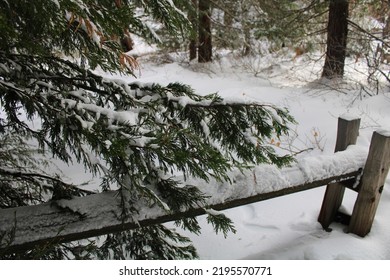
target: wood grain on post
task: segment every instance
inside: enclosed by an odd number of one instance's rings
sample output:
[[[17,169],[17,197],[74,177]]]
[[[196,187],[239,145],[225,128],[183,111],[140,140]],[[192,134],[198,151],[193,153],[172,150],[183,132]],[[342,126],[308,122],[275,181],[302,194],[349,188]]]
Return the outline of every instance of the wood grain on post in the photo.
[[[318,221],[326,230],[333,221],[335,216],[341,205],[343,198],[345,190],[345,186],[339,183],[331,183],[327,185],[327,186],[322,205],[318,219]],[[360,123],[360,119],[345,119],[341,117],[338,120],[337,140],[336,141],[335,152],[343,151],[350,145],[356,144],[357,139],[359,132]]]
[[[372,139],[367,160],[360,183],[360,190],[353,211],[348,231],[363,237],[369,233],[371,229],[380,198],[389,169],[390,163],[390,132],[374,132]]]

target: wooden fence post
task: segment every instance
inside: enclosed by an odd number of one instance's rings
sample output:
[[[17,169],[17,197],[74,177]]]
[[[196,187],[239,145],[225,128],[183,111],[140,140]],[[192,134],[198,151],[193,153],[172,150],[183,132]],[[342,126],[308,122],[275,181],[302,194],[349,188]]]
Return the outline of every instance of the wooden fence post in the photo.
[[[327,185],[327,186],[322,205],[318,219],[318,221],[322,226],[325,229],[329,228],[329,225],[333,222],[336,215],[341,205],[345,190],[345,188],[342,184],[338,183],[331,183]],[[360,119],[345,119],[341,117],[338,120],[337,140],[336,141],[335,152],[342,151],[346,149],[350,145],[356,144],[357,139],[359,132],[360,123]]]
[[[371,229],[380,198],[389,169],[390,165],[390,132],[374,132],[371,142],[368,156],[361,180],[360,185],[360,190],[356,201],[354,207],[349,227],[348,232],[356,234],[363,237],[369,233]]]

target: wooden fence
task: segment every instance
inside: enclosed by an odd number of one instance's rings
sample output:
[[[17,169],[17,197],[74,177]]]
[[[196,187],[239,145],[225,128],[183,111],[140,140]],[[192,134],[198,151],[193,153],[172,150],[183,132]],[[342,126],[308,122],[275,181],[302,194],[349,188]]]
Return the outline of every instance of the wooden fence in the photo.
[[[348,232],[356,234],[363,237],[369,233],[371,229],[380,198],[389,169],[390,163],[390,132],[386,131],[378,131],[373,133],[367,159],[363,170],[361,176],[355,179],[353,190],[358,192],[358,196],[354,206],[349,225]],[[342,202],[345,186],[340,182],[328,184],[325,194],[318,220],[326,230],[335,217]],[[360,119],[351,120],[339,119],[338,130],[335,152],[345,150],[348,146],[356,143],[359,132]]]
[[[20,207],[0,210],[0,249],[3,253],[29,249],[36,245],[72,241],[130,229],[177,220],[186,217],[192,217],[204,214],[210,209],[217,210],[223,210],[301,191],[327,185],[326,191],[318,220],[325,230],[334,221],[343,198],[345,187],[350,188],[359,192],[347,231],[364,237],[370,231],[390,164],[390,132],[374,132],[368,155],[363,155],[354,169],[340,165],[337,171],[327,176],[319,175],[309,177],[298,163],[288,168],[277,170],[279,178],[286,178],[280,186],[262,187],[262,178],[255,179],[256,188],[251,192],[234,193],[229,197],[220,198],[216,197],[210,197],[205,204],[192,209],[181,212],[167,212],[156,206],[150,206],[147,202],[140,201],[131,207],[137,209],[137,214],[125,219],[121,218],[123,207],[117,192],[113,191],[67,200],[52,201],[41,205]],[[355,144],[359,131],[360,119],[348,120],[339,118],[338,131],[335,153],[338,157],[328,159],[328,168],[332,167],[332,162],[341,156],[348,161],[348,154],[347,146]],[[294,183],[288,178],[293,172],[296,177],[307,178]],[[226,183],[218,188],[230,189],[235,187]],[[320,166],[324,165],[319,158]],[[246,177],[255,175],[248,173]]]

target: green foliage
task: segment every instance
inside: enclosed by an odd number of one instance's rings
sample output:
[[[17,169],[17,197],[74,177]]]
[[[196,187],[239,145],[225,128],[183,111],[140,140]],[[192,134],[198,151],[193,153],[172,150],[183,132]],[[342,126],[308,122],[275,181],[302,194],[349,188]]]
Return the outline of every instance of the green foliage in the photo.
[[[96,247],[95,241],[89,241],[85,242],[75,242],[63,244],[54,244],[50,243],[42,245],[37,245],[34,249],[21,252],[16,252],[8,253],[5,249],[4,253],[0,251],[0,259],[7,260],[70,260],[87,260],[96,258],[97,253],[101,250],[97,245]]]
[[[162,225],[155,225],[135,231],[122,232],[114,235],[107,235],[105,240],[99,250],[98,257],[102,259],[125,259],[148,260],[157,260],[166,259],[170,260],[175,259],[193,259],[198,257],[195,249],[188,238],[182,236],[174,231],[169,229]]]
[[[326,1],[285,1],[261,1],[260,7],[263,14],[258,15],[256,22],[253,24],[256,29],[254,34],[256,38],[266,38],[272,41],[287,42],[296,42],[302,39],[310,33],[320,30],[321,26],[320,24],[324,19],[323,15],[327,8]]]
[[[155,31],[160,37],[159,46],[161,51],[166,52],[186,51],[188,46],[188,38],[196,38],[197,30],[196,26],[193,21],[193,18],[197,19],[197,7],[194,6],[192,1],[174,0],[173,2],[185,15],[187,19],[186,25],[184,29],[178,29],[176,33],[172,33],[170,29],[163,26]]]
[[[111,72],[119,72],[132,75],[137,64],[133,57],[123,54],[118,40],[125,28],[150,39],[154,33],[141,21],[144,16],[159,19],[174,35],[187,25],[187,19],[168,1],[136,1],[137,6],[143,8],[143,14],[137,13],[134,1],[122,1],[122,5],[116,6],[114,1],[74,0],[0,1],[0,208],[6,208],[41,203],[46,201],[91,194],[80,187],[65,183],[59,175],[44,168],[54,158],[66,164],[82,163],[87,171],[100,178],[102,191],[113,189],[118,190],[124,208],[129,209],[137,200],[146,199],[151,205],[156,204],[166,211],[176,211],[202,205],[206,198],[197,188],[186,184],[187,178],[227,180],[231,168],[241,168],[260,163],[283,165],[291,161],[291,157],[279,155],[266,144],[267,139],[287,133],[289,124],[294,121],[287,111],[267,104],[227,102],[215,94],[200,97],[188,86],[176,82],[165,86],[154,84],[129,83],[96,75],[95,67]],[[188,239],[160,225],[119,233],[114,233],[101,238],[102,242],[84,240],[67,244],[47,244],[19,254],[4,254],[1,258],[38,258],[42,259],[85,258],[183,259],[197,257]],[[209,221],[224,234],[233,229],[230,220],[221,216],[210,216]],[[199,233],[200,229],[195,217],[176,222],[187,230]],[[184,175],[184,182],[179,181],[175,175]],[[133,215],[130,211],[122,215]]]
[[[256,54],[265,51],[257,43],[267,41],[269,46],[270,51],[279,49],[283,46],[299,46],[302,42],[306,46],[309,42],[313,43],[316,39],[316,34],[325,34],[325,26],[327,6],[326,1],[316,1],[309,0],[295,1],[285,0],[281,1],[271,0],[256,1],[252,0],[245,0],[243,1],[213,1],[215,9],[214,15],[215,19],[214,27],[215,31],[215,46],[236,50],[243,50],[245,55],[251,53]]]
[[[236,231],[232,223],[232,221],[223,214],[215,213],[217,214],[213,213],[207,216],[207,222],[212,224],[216,232],[217,233],[222,232],[225,238],[226,238],[228,233],[231,232],[235,233]]]

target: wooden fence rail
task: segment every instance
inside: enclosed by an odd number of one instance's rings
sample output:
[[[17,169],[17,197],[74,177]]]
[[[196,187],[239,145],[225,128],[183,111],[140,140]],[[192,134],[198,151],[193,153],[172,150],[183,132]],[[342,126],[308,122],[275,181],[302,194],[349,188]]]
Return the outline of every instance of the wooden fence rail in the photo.
[[[157,206],[150,207],[146,201],[140,201],[132,207],[138,210],[137,214],[125,219],[120,217],[123,209],[117,192],[113,191],[67,200],[52,201],[41,205],[20,207],[0,210],[0,250],[10,252],[28,249],[36,245],[77,240],[130,229],[177,220],[186,217],[192,217],[205,214],[207,209],[222,210],[277,197],[326,185],[330,190],[356,186],[356,178],[360,178],[364,166],[363,176],[360,182],[360,192],[357,200],[359,204],[354,211],[350,231],[358,234],[367,233],[371,227],[373,218],[389,167],[390,136],[385,133],[375,133],[368,157],[365,147],[350,146],[347,150],[343,151],[347,146],[357,141],[355,136],[342,140],[338,139],[337,143],[344,142],[335,154],[330,156],[321,156],[311,160],[307,158],[297,162],[292,166],[280,169],[269,166],[259,166],[242,174],[237,172],[233,180],[234,184],[225,183],[213,184],[219,191],[207,193],[212,187],[205,184],[199,188],[210,196],[205,205],[181,212],[167,212]],[[319,220],[325,229],[332,222],[342,199],[342,193],[337,199],[333,194],[331,200],[326,193]],[[344,138],[351,134],[342,131],[350,131],[350,126],[358,126],[357,120],[346,120],[340,119],[338,138]],[[377,160],[378,152],[386,159]],[[263,180],[272,174],[273,180]],[[353,134],[357,136],[356,129],[352,129]]]

